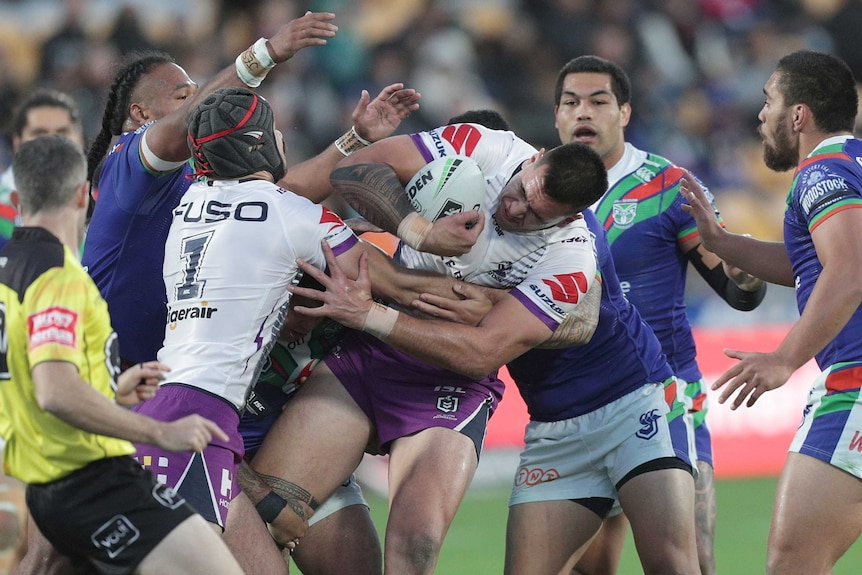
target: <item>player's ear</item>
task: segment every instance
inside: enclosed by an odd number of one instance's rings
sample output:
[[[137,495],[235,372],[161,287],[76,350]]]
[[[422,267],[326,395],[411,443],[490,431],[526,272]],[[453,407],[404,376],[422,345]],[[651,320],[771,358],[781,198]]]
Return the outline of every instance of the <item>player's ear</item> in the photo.
[[[87,208],[89,203],[89,190],[90,186],[88,181],[86,181],[77,187],[74,193],[75,207],[79,209]]]
[[[21,199],[19,193],[15,190],[10,190],[10,201],[12,205],[19,214],[22,213]]]

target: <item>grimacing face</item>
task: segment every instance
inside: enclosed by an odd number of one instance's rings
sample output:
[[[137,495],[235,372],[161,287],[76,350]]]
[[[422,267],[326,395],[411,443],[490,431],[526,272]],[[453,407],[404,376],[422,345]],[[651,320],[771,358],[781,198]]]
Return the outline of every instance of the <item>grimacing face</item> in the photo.
[[[561,143],[579,142],[590,146],[598,153],[607,168],[612,167],[623,155],[625,143],[624,136],[624,129],[629,123],[631,112],[629,104],[619,105],[612,89],[612,81],[609,74],[591,73],[569,73],[564,80],[560,101],[555,107],[555,123]]]
[[[570,206],[555,201],[544,193],[544,178],[548,166],[537,163],[543,151],[526,160],[523,169],[509,181],[501,192],[500,201],[494,216],[497,224],[502,230],[515,233],[525,233],[549,228],[561,223],[566,219],[574,215]]]

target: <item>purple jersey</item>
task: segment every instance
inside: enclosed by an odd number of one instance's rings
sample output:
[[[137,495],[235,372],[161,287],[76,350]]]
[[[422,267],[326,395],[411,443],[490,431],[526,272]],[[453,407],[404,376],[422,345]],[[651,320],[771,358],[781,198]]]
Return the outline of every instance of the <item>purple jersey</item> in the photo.
[[[840,136],[826,139],[798,166],[788,197],[784,220],[784,241],[793,269],[798,309],[801,313],[804,309],[822,269],[811,235],[814,229],[833,215],[846,209],[862,208],[862,141],[848,136]],[[862,307],[859,307],[839,334],[815,357],[821,370],[837,363],[862,361]]]
[[[598,327],[589,344],[561,349],[532,349],[508,364],[509,372],[519,389],[533,421],[558,421],[589,413],[648,383],[662,382],[673,375],[654,333],[624,296],[615,270],[610,248],[603,229],[593,213],[588,209],[584,215],[595,242],[602,285],[602,293]],[[674,409],[681,409],[681,404],[673,402]],[[674,391],[676,386],[669,386],[668,390]]]
[[[625,153],[618,163],[609,170],[609,189],[593,208],[606,233],[623,291],[655,333],[676,375],[689,382],[697,381],[702,377],[697,365],[695,344],[686,312],[684,296],[688,260],[678,247],[682,243],[698,235],[694,219],[681,208],[684,201],[678,190],[683,171],[664,158],[640,150],[627,143]]]
[[[168,172],[157,172],[145,159],[141,150],[143,135],[150,124],[135,131],[122,134],[104,161],[100,174],[98,199],[87,233],[82,261],[108,305],[112,323],[118,335],[121,359],[132,364],[154,359],[162,344],[166,319],[166,298],[162,272],[165,242],[172,219],[172,211],[190,185],[191,166],[187,162]]]

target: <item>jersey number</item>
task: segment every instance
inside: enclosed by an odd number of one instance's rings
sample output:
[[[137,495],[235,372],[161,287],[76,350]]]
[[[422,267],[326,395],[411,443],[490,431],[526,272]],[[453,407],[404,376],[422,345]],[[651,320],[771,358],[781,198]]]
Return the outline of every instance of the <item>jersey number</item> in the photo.
[[[183,270],[183,283],[176,285],[175,299],[179,301],[189,299],[198,299],[202,297],[206,280],[198,281],[198,275],[200,266],[214,231],[210,231],[204,234],[187,238],[182,241],[181,248],[181,254],[185,263]]]

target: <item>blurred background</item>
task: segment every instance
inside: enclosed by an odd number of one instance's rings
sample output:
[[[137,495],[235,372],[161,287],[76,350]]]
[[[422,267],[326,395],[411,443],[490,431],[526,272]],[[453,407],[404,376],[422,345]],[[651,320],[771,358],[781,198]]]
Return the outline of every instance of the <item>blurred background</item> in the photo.
[[[272,72],[260,91],[274,104],[279,124],[286,133],[292,164],[315,154],[342,134],[362,88],[375,95],[383,85],[400,80],[422,92],[421,110],[402,125],[402,132],[434,127],[468,108],[489,107],[502,111],[518,134],[538,147],[559,144],[553,121],[553,89],[557,71],[572,57],[592,53],[614,60],[625,68],[633,81],[633,120],[627,131],[628,140],[694,171],[715,193],[729,228],[778,240],[789,175],[771,173],[762,165],[759,139],[755,132],[763,85],[779,56],[804,46],[838,53],[862,78],[862,54],[856,32],[862,28],[862,2],[853,0],[268,0],[0,0],[0,126],[6,126],[16,102],[36,86],[54,87],[72,94],[82,110],[86,137],[91,138],[98,132],[106,93],[118,59],[130,51],[155,47],[169,52],[201,84],[260,36],[270,36],[280,25],[308,10],[336,12],[340,33],[324,47],[307,49]],[[735,312],[713,298],[698,276],[689,290],[691,317],[696,324],[717,325],[791,322],[796,312],[790,290],[776,289],[757,311],[747,314]],[[8,129],[0,143],[0,168],[11,162]]]
[[[0,8],[0,169],[12,161],[8,122],[16,102],[37,87],[51,87],[70,93],[80,106],[87,141],[98,133],[109,83],[120,58],[134,50],[156,48],[168,51],[196,82],[203,83],[258,38],[272,35],[279,26],[309,10],[335,12],[339,33],[327,46],[307,49],[273,70],[259,91],[272,103],[289,148],[289,165],[315,155],[345,131],[362,88],[375,95],[388,83],[401,82],[422,92],[421,110],[401,125],[399,134],[434,127],[471,108],[494,108],[504,114],[517,134],[540,148],[559,144],[553,116],[555,74],[570,58],[592,53],[622,64],[633,82],[633,117],[626,136],[636,146],[663,155],[696,173],[711,189],[729,229],[779,241],[785,200],[791,176],[766,170],[756,131],[764,84],[781,55],[804,47],[839,54],[862,79],[862,0],[256,0],[2,0]],[[713,401],[709,419],[714,438],[719,494],[718,567],[728,573],[762,572],[774,479],[780,469],[816,369],[810,362],[783,387],[750,409],[732,413]],[[457,518],[441,558],[440,573],[500,573],[507,492],[516,464],[527,414],[516,393],[509,393],[494,417],[473,492]],[[715,296],[695,272],[691,274],[687,298],[705,378],[711,381],[731,365],[721,349],[772,350],[798,316],[792,290],[771,286],[764,302],[755,312],[736,312]],[[362,479],[375,501],[379,528],[385,521],[385,459],[373,458],[362,465]],[[839,566],[835,573],[858,573],[862,566],[862,551],[854,551]],[[635,572],[637,563],[629,543],[622,573]],[[741,561],[747,546],[752,559]]]

